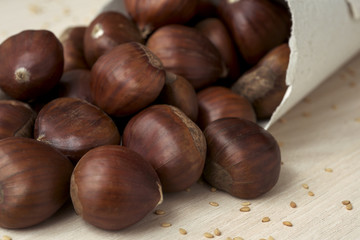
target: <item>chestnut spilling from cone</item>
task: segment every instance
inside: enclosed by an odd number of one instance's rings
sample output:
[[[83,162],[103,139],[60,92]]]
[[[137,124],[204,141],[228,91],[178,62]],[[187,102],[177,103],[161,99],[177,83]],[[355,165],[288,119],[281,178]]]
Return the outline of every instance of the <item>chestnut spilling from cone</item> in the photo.
[[[0,101],[0,228],[21,228],[30,227],[47,220],[65,204],[72,204],[75,211],[86,223],[105,230],[118,230],[131,226],[143,219],[158,205],[167,200],[167,194],[176,194],[189,188],[202,178],[210,185],[237,198],[258,198],[272,189],[277,183],[280,172],[281,154],[277,142],[270,133],[257,124],[258,120],[269,119],[280,103],[287,89],[285,81],[290,53],[288,42],[291,24],[290,14],[285,4],[268,0],[124,0],[127,14],[107,10],[95,16],[86,26],[67,26],[59,37],[47,30],[26,30],[9,37],[0,44],[0,88],[10,99]]]

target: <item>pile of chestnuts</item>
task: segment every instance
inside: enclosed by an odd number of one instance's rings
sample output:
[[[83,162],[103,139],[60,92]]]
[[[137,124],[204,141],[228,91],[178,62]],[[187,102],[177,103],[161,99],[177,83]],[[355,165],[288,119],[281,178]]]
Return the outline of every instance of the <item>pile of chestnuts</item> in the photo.
[[[8,98],[0,102],[0,228],[23,228],[35,225],[51,217],[70,198],[77,214],[87,222],[102,229],[119,230],[139,221],[163,201],[163,193],[184,191],[202,178],[211,185],[234,196],[245,199],[258,197],[273,188],[279,177],[281,159],[279,147],[273,136],[257,124],[258,120],[269,118],[282,99],[286,89],[285,79],[290,51],[287,43],[290,34],[291,20],[288,8],[279,1],[257,0],[124,0],[128,15],[113,11],[104,12],[95,17],[88,26],[70,26],[58,37],[48,30],[25,30],[6,39],[0,46],[0,87]]]

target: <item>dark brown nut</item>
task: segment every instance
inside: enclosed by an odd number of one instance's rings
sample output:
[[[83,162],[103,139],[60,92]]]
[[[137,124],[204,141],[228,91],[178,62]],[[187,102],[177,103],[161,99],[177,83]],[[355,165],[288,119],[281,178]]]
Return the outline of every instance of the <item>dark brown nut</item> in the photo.
[[[171,24],[183,24],[190,20],[194,16],[196,9],[197,4],[197,0],[125,0],[125,6],[127,11],[131,17],[137,24],[144,38],[148,35],[154,30],[160,27]]]
[[[76,69],[87,69],[89,68],[86,62],[84,54],[84,38],[86,27],[84,26],[75,26],[73,27],[69,27],[61,34],[59,38],[63,46],[64,52],[64,72]]]
[[[198,180],[201,176],[205,160],[206,150],[206,144],[204,136],[202,132],[195,123],[190,120],[182,111],[175,107],[168,105],[153,105],[145,109],[133,117],[126,126],[123,135],[123,145],[137,152],[155,168],[165,192],[175,192],[185,190]]]
[[[220,54],[213,44],[202,34],[197,30],[190,27],[179,25],[168,25],[160,28],[152,34],[148,40],[147,45],[154,54],[160,58],[166,70],[172,72],[185,78],[193,85],[196,90],[203,88],[215,82],[219,77],[223,77],[227,75],[227,70],[225,64],[222,59]]]
[[[36,112],[26,103],[20,101],[14,100],[0,100],[0,139],[1,139],[13,136],[22,137],[26,137],[33,138],[33,128],[36,116]]]
[[[232,36],[236,43],[239,50],[244,58],[249,64],[254,65],[269,51],[275,47],[287,41],[290,35],[291,21],[291,16],[289,10],[282,5],[268,0],[235,0],[231,1],[225,0],[220,0],[219,11],[221,16],[232,35]]]
[[[288,64],[289,62],[290,50],[288,44],[282,44],[271,51],[255,66],[239,78],[232,86],[232,91],[246,97],[252,104],[255,110],[258,119],[265,119],[269,118],[281,102],[287,89],[287,86],[285,81]]]
[[[224,82],[224,85],[229,85],[233,82],[238,79],[241,74],[242,69],[246,66],[241,66],[241,62],[239,58],[238,53],[233,41],[230,36],[225,26],[220,19],[216,18],[207,18],[200,22],[195,26],[198,30],[206,36],[217,49],[221,55],[224,61],[228,68],[228,75],[229,81],[223,80],[220,82]]]
[[[132,42],[138,42],[143,43],[143,40],[138,29],[135,24],[129,19],[121,13],[117,12],[108,11],[100,14],[93,20],[87,28],[85,32],[84,41],[84,52],[86,61],[91,68],[99,57],[113,48],[123,43]]]
[[[74,70],[70,70],[64,73],[61,78],[60,81],[57,86],[58,93],[58,97],[69,97],[82,99],[87,101],[90,103],[94,102],[92,100],[90,85],[91,77],[91,73],[89,70],[83,69],[76,69]]]
[[[191,120],[195,122],[197,118],[198,114],[198,107],[197,96],[195,90],[191,84],[184,78],[178,75],[169,72],[166,73],[166,78],[164,87],[161,92],[159,96],[159,100],[161,103],[171,105],[177,107],[185,113]]]
[[[204,177],[211,185],[236,197],[249,199],[258,197],[272,189],[277,182],[279,177],[281,161],[281,157],[279,147],[273,136],[268,132],[255,123],[245,119],[235,118],[223,118],[210,123],[204,132],[208,146],[207,157],[204,172]]]
[[[63,48],[61,43],[52,32],[45,30],[26,30],[10,37],[3,42],[0,46],[0,86],[4,92],[13,98],[20,100],[30,100],[45,94],[57,84],[63,72],[64,59],[63,54]]]
[[[165,71],[160,60],[145,46],[139,43],[132,42],[119,45],[99,59],[93,67],[91,85],[92,96],[94,103],[110,115],[120,117],[130,115],[142,109],[152,103],[159,95],[165,83]]]
[[[71,198],[76,212],[87,222],[99,228],[110,230],[119,230],[134,224],[140,220],[162,202],[162,193],[160,181],[155,171],[150,164],[146,161],[137,153],[123,146],[108,145],[95,148],[91,150],[83,156],[74,169],[71,179]]]
[[[71,163],[65,156],[48,145],[29,138],[14,137],[10,137],[5,139],[0,140],[0,227],[13,229],[30,227],[42,222],[52,216],[69,198],[69,192],[70,180],[73,167]]]
[[[199,108],[199,114],[197,122],[200,128],[204,130],[208,124],[218,119],[229,117],[234,117],[243,118],[251,121],[256,122],[256,117],[255,112],[250,102],[244,97],[231,91],[230,89],[224,87],[218,86],[212,86],[199,91],[197,95]]]
[[[35,139],[46,143],[52,146],[61,152],[75,163],[89,150],[98,146],[113,144],[119,144],[120,140],[120,136],[115,124],[110,117],[97,107],[83,100],[72,98],[57,98],[46,105],[42,108],[37,117],[35,122],[34,135]]]

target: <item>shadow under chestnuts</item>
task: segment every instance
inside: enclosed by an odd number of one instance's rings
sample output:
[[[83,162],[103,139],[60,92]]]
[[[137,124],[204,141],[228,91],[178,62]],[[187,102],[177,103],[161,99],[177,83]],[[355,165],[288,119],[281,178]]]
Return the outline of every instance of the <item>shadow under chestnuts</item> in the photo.
[[[119,230],[137,223],[163,201],[163,193],[185,191],[203,177],[210,185],[239,198],[256,198],[271,190],[279,179],[281,155],[277,142],[270,133],[257,124],[257,120],[268,119],[280,103],[287,88],[285,81],[290,55],[288,41],[291,24],[290,14],[284,4],[268,0],[125,0],[127,14],[110,10],[99,14],[85,26],[68,26],[58,39],[53,33],[47,30],[27,30],[11,36],[0,45],[0,87],[8,99],[0,101],[0,207],[0,228],[23,228],[32,226],[48,219],[70,198],[76,212],[85,222],[104,230]]]

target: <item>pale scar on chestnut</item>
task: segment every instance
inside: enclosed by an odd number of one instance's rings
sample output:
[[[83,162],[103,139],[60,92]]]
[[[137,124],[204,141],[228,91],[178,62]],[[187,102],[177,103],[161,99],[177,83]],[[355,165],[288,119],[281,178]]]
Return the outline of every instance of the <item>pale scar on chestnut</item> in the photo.
[[[25,68],[23,67],[21,67],[17,69],[16,70],[14,74],[15,75],[15,79],[17,82],[22,83],[29,82],[31,77],[31,73]]]

